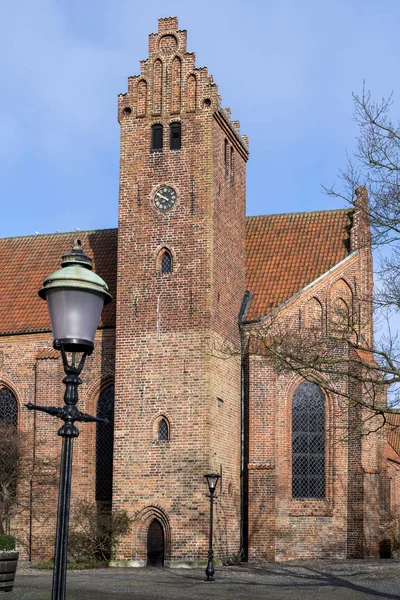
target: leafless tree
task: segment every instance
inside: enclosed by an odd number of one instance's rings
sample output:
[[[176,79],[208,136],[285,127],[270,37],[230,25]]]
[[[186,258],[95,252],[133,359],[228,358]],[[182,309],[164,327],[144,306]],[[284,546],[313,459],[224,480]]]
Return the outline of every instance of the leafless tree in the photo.
[[[329,195],[365,211],[364,217],[371,225],[372,245],[375,250],[377,266],[376,280],[378,284],[373,297],[356,299],[359,305],[372,306],[371,316],[381,327],[372,343],[363,336],[352,315],[342,314],[340,305],[335,308],[336,314],[330,314],[335,326],[320,332],[303,329],[296,331],[278,318],[266,319],[261,327],[246,328],[246,335],[249,351],[263,354],[279,370],[294,371],[306,379],[314,382],[343,399],[345,403],[352,403],[359,407],[368,425],[367,431],[373,431],[383,426],[388,421],[397,425],[396,417],[388,417],[400,404],[400,349],[393,317],[399,313],[400,303],[400,123],[394,123],[390,116],[393,98],[384,98],[379,102],[374,101],[370,93],[364,86],[361,95],[354,94],[354,117],[359,129],[355,153],[348,160],[347,168],[340,172],[341,185],[324,189]],[[360,194],[367,189],[370,202],[360,203]],[[385,401],[389,390],[389,402]],[[372,323],[362,323],[368,327]]]
[[[19,431],[12,425],[0,424],[0,533],[10,533],[11,521],[18,513],[31,510],[31,503],[32,487],[38,490],[43,490],[43,488],[57,486],[57,467],[54,459],[47,458],[40,450],[38,441],[34,450],[31,437],[27,432]]]
[[[393,104],[393,94],[376,102],[364,85],[361,95],[353,94],[354,108],[354,119],[358,126],[359,130],[355,152],[348,160],[346,169],[340,172],[341,189],[334,187],[325,189],[330,196],[342,199],[350,204],[354,202],[356,190],[363,186],[368,189],[369,202],[366,208],[372,231],[372,244],[375,249],[376,275],[375,293],[372,300],[377,331],[372,347],[361,349],[369,353],[369,359],[362,361],[365,380],[372,386],[379,389],[385,386],[390,389],[388,411],[400,404],[399,384],[400,380],[400,350],[396,319],[399,315],[400,301],[400,122],[394,122],[390,114]],[[353,341],[354,347],[360,348],[360,341],[357,337]]]

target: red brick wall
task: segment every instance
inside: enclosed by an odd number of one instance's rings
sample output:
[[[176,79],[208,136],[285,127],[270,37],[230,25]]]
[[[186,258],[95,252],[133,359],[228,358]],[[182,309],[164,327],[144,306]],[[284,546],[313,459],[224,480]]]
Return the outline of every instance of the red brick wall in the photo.
[[[19,491],[21,504],[27,507],[19,511],[12,525],[12,532],[16,534],[21,551],[22,559],[30,557],[35,560],[52,557],[55,532],[58,489],[59,455],[62,441],[56,434],[63,422],[46,414],[27,410],[23,405],[29,402],[44,406],[59,406],[63,404],[64,386],[62,382],[64,375],[59,353],[52,350],[52,340],[50,334],[33,334],[29,335],[2,337],[0,341],[0,349],[2,356],[0,375],[0,385],[7,387],[15,394],[19,405],[18,423],[21,430],[29,433],[32,446],[43,460],[44,456],[49,459],[48,479],[41,477],[40,485],[33,480],[32,491],[28,481],[21,484]],[[113,378],[115,349],[114,342],[114,330],[97,331],[94,354],[87,359],[82,376],[83,383],[80,387],[80,400],[78,406],[82,411],[96,414],[96,396],[101,385]],[[95,424],[79,424],[81,434],[74,444],[72,506],[80,497],[94,501],[94,476]]]
[[[292,498],[291,483],[291,402],[293,393],[301,378],[292,373],[282,371],[275,373],[264,358],[254,356],[250,357],[249,381],[249,447],[248,470],[249,489],[248,534],[250,560],[282,560],[308,558],[378,556],[383,524],[387,518],[387,492],[383,432],[361,436],[363,417],[360,409],[339,396],[327,393],[326,482],[326,498],[322,500],[297,500]],[[293,339],[301,330],[313,339],[337,329],[334,309],[336,296],[341,297],[348,290],[347,300],[355,317],[352,323],[363,332],[364,323],[360,318],[369,311],[360,308],[360,278],[373,284],[366,251],[355,254],[290,302],[275,316],[276,322],[267,322],[264,326],[266,332],[270,327],[293,333]],[[364,389],[351,389],[349,380],[344,376],[333,383],[344,391],[363,397]],[[332,358],[348,357],[348,345],[345,339],[331,347]],[[369,339],[370,323],[366,322],[366,338]]]

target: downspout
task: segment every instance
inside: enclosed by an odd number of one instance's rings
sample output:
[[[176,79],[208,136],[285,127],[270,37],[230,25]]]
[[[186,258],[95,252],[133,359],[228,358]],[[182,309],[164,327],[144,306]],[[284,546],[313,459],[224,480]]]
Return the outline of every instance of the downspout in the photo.
[[[241,560],[247,560],[247,517],[246,513],[247,509],[246,494],[246,482],[245,478],[246,474],[245,453],[246,445],[245,432],[246,422],[246,375],[245,370],[246,348],[244,330],[244,318],[248,308],[249,303],[251,299],[251,292],[246,289],[242,302],[238,318],[238,323],[240,334],[241,358],[241,453],[240,476],[240,546]]]
[[[30,489],[29,512],[29,561],[32,562],[33,529],[33,479],[36,460],[36,439],[37,431],[36,433],[37,426],[36,415],[36,411],[34,411],[33,420],[33,446],[32,465],[32,469],[30,479]],[[36,358],[34,368],[34,402],[35,406],[37,402],[37,360]]]

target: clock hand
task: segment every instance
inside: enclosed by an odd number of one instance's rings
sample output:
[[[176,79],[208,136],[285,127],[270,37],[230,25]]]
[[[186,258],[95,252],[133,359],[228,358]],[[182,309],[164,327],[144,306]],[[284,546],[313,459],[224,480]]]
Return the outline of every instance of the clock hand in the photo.
[[[160,193],[159,192],[155,195],[160,198],[161,198],[166,201],[169,202],[169,199],[164,196]]]

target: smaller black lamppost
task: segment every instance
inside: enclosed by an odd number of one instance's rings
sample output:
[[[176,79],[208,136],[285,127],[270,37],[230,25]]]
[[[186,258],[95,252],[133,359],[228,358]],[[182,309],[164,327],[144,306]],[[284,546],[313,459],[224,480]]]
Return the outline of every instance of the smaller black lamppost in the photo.
[[[38,410],[59,418],[65,422],[57,433],[62,437],[62,446],[54,564],[52,600],[65,600],[66,586],[66,574],[72,469],[73,439],[79,436],[79,431],[75,425],[76,421],[84,422],[105,421],[78,411],[78,386],[82,383],[80,376],[86,357],[93,352],[95,336],[103,306],[112,300],[106,283],[92,271],[92,260],[82,251],[81,242],[77,240],[72,250],[62,257],[62,268],[48,276],[44,282],[44,286],[39,292],[39,296],[47,301],[54,339],[53,347],[61,352],[66,377],[62,380],[66,387],[63,407],[44,407],[29,403],[25,406],[30,410]],[[78,365],[75,356],[77,352],[82,354]],[[67,356],[68,352],[72,353],[71,362]]]
[[[209,537],[208,562],[206,570],[207,581],[214,581],[213,574],[214,576],[215,571],[213,559],[214,559],[213,546],[213,511],[214,495],[215,491],[220,475],[215,473],[211,474],[208,474],[204,476],[207,480],[208,485],[210,494],[209,496],[210,500],[210,514]]]

